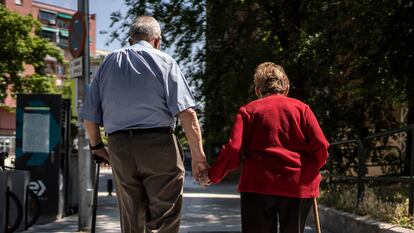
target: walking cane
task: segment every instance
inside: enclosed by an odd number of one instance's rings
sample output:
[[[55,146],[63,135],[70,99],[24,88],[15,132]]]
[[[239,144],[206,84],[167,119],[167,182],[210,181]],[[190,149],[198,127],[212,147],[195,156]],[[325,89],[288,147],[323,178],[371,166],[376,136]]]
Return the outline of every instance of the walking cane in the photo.
[[[93,199],[92,220],[91,233],[95,233],[96,225],[97,206],[97,202],[99,185],[99,181],[100,165],[102,163],[109,163],[106,160],[94,154],[93,153],[93,157],[96,164],[95,183]]]
[[[316,233],[321,233],[320,223],[318,211],[318,206],[316,197],[314,197],[313,202],[313,208],[315,223]]]

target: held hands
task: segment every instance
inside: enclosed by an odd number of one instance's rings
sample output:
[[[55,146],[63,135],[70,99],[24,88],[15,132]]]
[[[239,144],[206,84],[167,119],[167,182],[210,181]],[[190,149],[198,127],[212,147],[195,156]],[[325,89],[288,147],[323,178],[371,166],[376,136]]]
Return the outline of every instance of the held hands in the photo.
[[[210,167],[204,157],[203,159],[199,160],[195,160],[193,159],[192,163],[192,167],[193,175],[195,179],[200,186],[205,187],[211,184],[211,183],[208,177],[208,170],[209,172]]]
[[[209,170],[206,170],[202,172],[199,182],[198,182],[200,186],[205,187],[209,186],[210,184],[211,186],[211,182],[208,176],[208,174]]]

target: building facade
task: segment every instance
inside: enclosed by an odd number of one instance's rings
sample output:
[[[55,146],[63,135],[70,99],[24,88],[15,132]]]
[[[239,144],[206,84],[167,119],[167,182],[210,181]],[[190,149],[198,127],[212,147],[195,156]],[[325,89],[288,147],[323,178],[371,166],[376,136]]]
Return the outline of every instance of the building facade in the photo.
[[[30,0],[3,0],[2,2],[7,9],[15,11],[22,15],[27,15],[31,14],[34,18],[39,20],[42,24],[41,31],[41,36],[54,43],[64,51],[65,60],[70,61],[72,57],[69,51],[69,43],[68,39],[69,35],[69,24],[72,17],[76,12],[74,10]],[[92,57],[95,57],[96,49],[96,14],[91,14],[89,18],[89,23],[90,39],[89,43],[90,53]],[[66,74],[65,67],[53,63],[56,63],[53,58],[47,57],[46,59],[47,63],[45,68],[47,73],[54,74],[58,76],[63,76]],[[26,71],[30,73],[30,69]]]
[[[32,15],[33,17],[41,22],[41,36],[47,39],[62,49],[67,64],[60,64],[55,58],[48,56],[45,59],[45,65],[44,70],[46,74],[51,74],[56,76],[56,85],[61,85],[69,72],[68,71],[68,63],[72,58],[69,49],[69,26],[72,16],[77,12],[74,10],[30,0],[0,0],[0,3],[4,5],[7,9],[14,11],[22,15]],[[3,137],[0,141],[0,153],[2,149],[2,142],[6,141],[7,137],[13,138],[15,133],[15,113],[0,107],[0,136]],[[91,57],[95,57],[96,51],[96,15],[92,13],[89,17],[89,31],[90,35],[89,45]],[[14,108],[16,104],[15,100],[9,96],[4,100],[4,104],[9,108]],[[27,65],[23,74],[26,75],[30,75],[34,73],[34,69],[31,65]]]

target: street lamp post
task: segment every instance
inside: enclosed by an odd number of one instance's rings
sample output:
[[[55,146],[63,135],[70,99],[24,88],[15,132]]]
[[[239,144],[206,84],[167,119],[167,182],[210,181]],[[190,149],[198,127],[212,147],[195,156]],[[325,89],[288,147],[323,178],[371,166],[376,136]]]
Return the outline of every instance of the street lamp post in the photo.
[[[92,217],[93,193],[94,186],[93,181],[94,173],[92,157],[88,148],[88,142],[86,138],[85,130],[82,123],[79,119],[78,124],[78,153],[79,175],[79,181],[78,222],[78,231],[90,231],[91,227]],[[89,0],[78,0],[78,11],[83,13],[86,31],[86,37],[82,57],[82,66],[83,74],[78,80],[78,113],[83,104],[85,95],[86,87],[90,81],[90,65],[89,58],[90,54],[89,43]]]

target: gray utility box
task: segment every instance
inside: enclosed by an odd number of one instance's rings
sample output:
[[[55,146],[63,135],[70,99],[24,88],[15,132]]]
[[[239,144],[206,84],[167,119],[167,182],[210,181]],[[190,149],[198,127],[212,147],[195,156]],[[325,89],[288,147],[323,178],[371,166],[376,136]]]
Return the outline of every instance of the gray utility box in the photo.
[[[7,227],[8,223],[11,224],[20,221],[20,222],[15,232],[24,231],[25,218],[26,215],[25,210],[26,202],[27,188],[30,182],[30,172],[26,171],[18,170],[9,170],[5,171],[0,171],[0,232],[7,232]],[[19,203],[15,203],[14,199],[11,199],[7,194],[7,190],[13,193],[17,198]],[[9,209],[8,213],[6,212],[7,204],[7,197],[9,202]],[[21,213],[20,220],[18,214],[20,208]],[[7,224],[7,213],[9,220]]]

